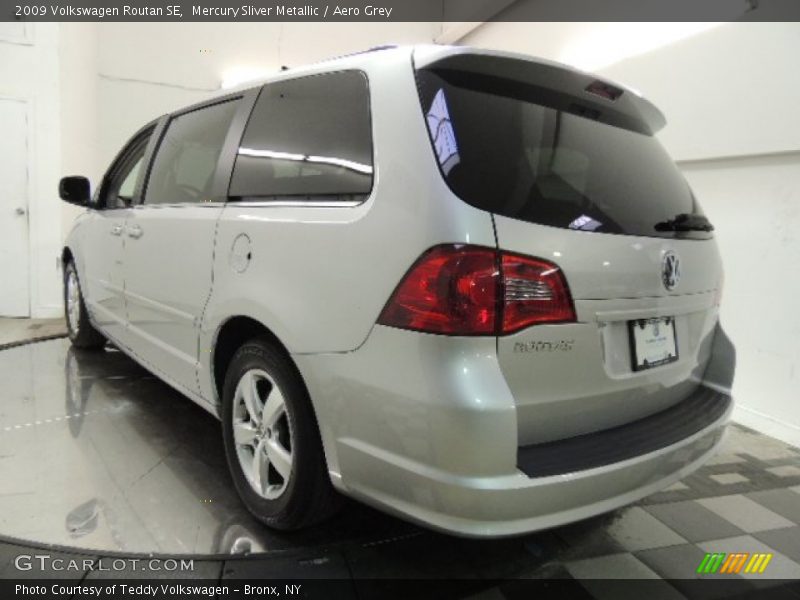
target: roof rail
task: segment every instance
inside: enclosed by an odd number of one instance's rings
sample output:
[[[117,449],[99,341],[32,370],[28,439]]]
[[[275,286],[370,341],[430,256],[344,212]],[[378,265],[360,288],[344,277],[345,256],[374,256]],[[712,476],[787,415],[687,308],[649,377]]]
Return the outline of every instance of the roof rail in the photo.
[[[385,44],[371,47],[364,50],[357,51],[341,55],[335,56],[327,60],[333,60],[352,56],[356,56],[369,53],[398,48],[400,46],[396,44]]]

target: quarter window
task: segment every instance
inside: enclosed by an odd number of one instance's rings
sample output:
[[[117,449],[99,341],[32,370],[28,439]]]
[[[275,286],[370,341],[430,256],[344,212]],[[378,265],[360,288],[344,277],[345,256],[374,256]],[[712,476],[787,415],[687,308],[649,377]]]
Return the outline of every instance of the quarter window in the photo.
[[[360,71],[343,71],[305,77],[266,85],[261,91],[246,128],[238,151],[229,193],[232,198],[290,198],[310,200],[324,200],[331,197],[362,200],[371,192],[373,177],[372,142],[367,77]]]
[[[125,208],[129,207],[133,202],[140,171],[146,149],[153,131],[151,127],[132,140],[122,154],[120,159],[112,166],[100,192],[100,206],[110,209]]]
[[[160,143],[148,182],[145,198],[146,205],[207,202],[211,200],[214,175],[221,150],[231,122],[238,106],[238,101],[229,101],[198,109],[175,117],[170,122]]]
[[[140,156],[131,169],[122,181],[119,187],[118,198],[123,201],[127,205],[131,204],[136,184],[143,160],[143,156]]]

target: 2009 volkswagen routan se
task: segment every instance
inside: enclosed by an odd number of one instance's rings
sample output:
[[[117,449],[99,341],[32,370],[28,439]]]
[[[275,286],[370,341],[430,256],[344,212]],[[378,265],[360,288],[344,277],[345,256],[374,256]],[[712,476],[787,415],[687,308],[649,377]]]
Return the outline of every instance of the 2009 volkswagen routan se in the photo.
[[[430,527],[467,536],[506,536],[550,527],[614,509],[667,486],[698,467],[719,445],[731,408],[732,349],[717,321],[723,271],[711,226],[676,167],[653,135],[665,122],[657,108],[631,90],[567,67],[518,55],[447,47],[383,48],[281,73],[264,84],[177,111],[144,126],[120,152],[91,199],[86,178],[64,177],[60,197],[89,209],[78,218],[63,251],[66,314],[73,345],[99,349],[108,341],[221,419],[227,458],[237,491],[251,512],[269,526],[289,530],[317,522],[335,510],[339,492]]]

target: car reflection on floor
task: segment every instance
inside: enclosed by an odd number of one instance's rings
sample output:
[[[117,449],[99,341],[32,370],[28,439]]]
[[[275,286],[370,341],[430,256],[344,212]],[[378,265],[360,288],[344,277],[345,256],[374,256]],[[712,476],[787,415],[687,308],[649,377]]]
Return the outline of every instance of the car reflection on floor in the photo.
[[[219,421],[111,347],[101,352],[83,352],[70,346],[66,340],[56,340],[3,350],[0,367],[6,386],[0,430],[8,429],[2,443],[4,488],[13,492],[0,497],[0,533],[17,539],[89,549],[196,554],[267,551],[310,546],[330,546],[353,540],[370,540],[418,532],[417,528],[354,503],[330,523],[296,534],[275,533],[253,519],[238,499],[226,468]]]
[[[797,496],[800,491],[800,450],[737,425],[731,427],[722,452],[692,476],[631,506],[569,526],[505,540],[464,540],[427,531],[353,502],[330,522],[292,535],[272,531],[251,518],[233,490],[225,463],[219,421],[111,347],[96,353],[75,351],[64,338],[0,350],[0,537],[98,551],[206,555],[266,552],[265,559],[281,561],[286,555],[327,562],[325,574],[338,569],[347,576],[364,577],[480,578],[495,579],[539,577],[590,579],[638,575],[682,580],[693,576],[705,552],[728,548],[768,547],[774,554],[770,577],[800,577],[800,555],[796,556]]]

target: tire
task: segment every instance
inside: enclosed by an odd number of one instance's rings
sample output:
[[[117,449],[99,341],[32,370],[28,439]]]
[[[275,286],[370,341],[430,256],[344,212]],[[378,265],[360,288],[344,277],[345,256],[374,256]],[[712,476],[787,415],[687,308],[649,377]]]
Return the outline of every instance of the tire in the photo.
[[[65,266],[63,291],[64,297],[65,317],[69,339],[76,348],[83,349],[102,349],[106,343],[105,337],[93,327],[89,319],[81,289],[77,271],[74,262],[70,260]]]
[[[222,410],[223,438],[227,461],[237,492],[250,512],[259,520],[271,528],[288,531],[300,529],[318,523],[336,512],[341,504],[341,498],[333,489],[327,470],[318,427],[308,393],[296,367],[286,355],[266,340],[258,338],[245,343],[235,354],[225,376]]]

